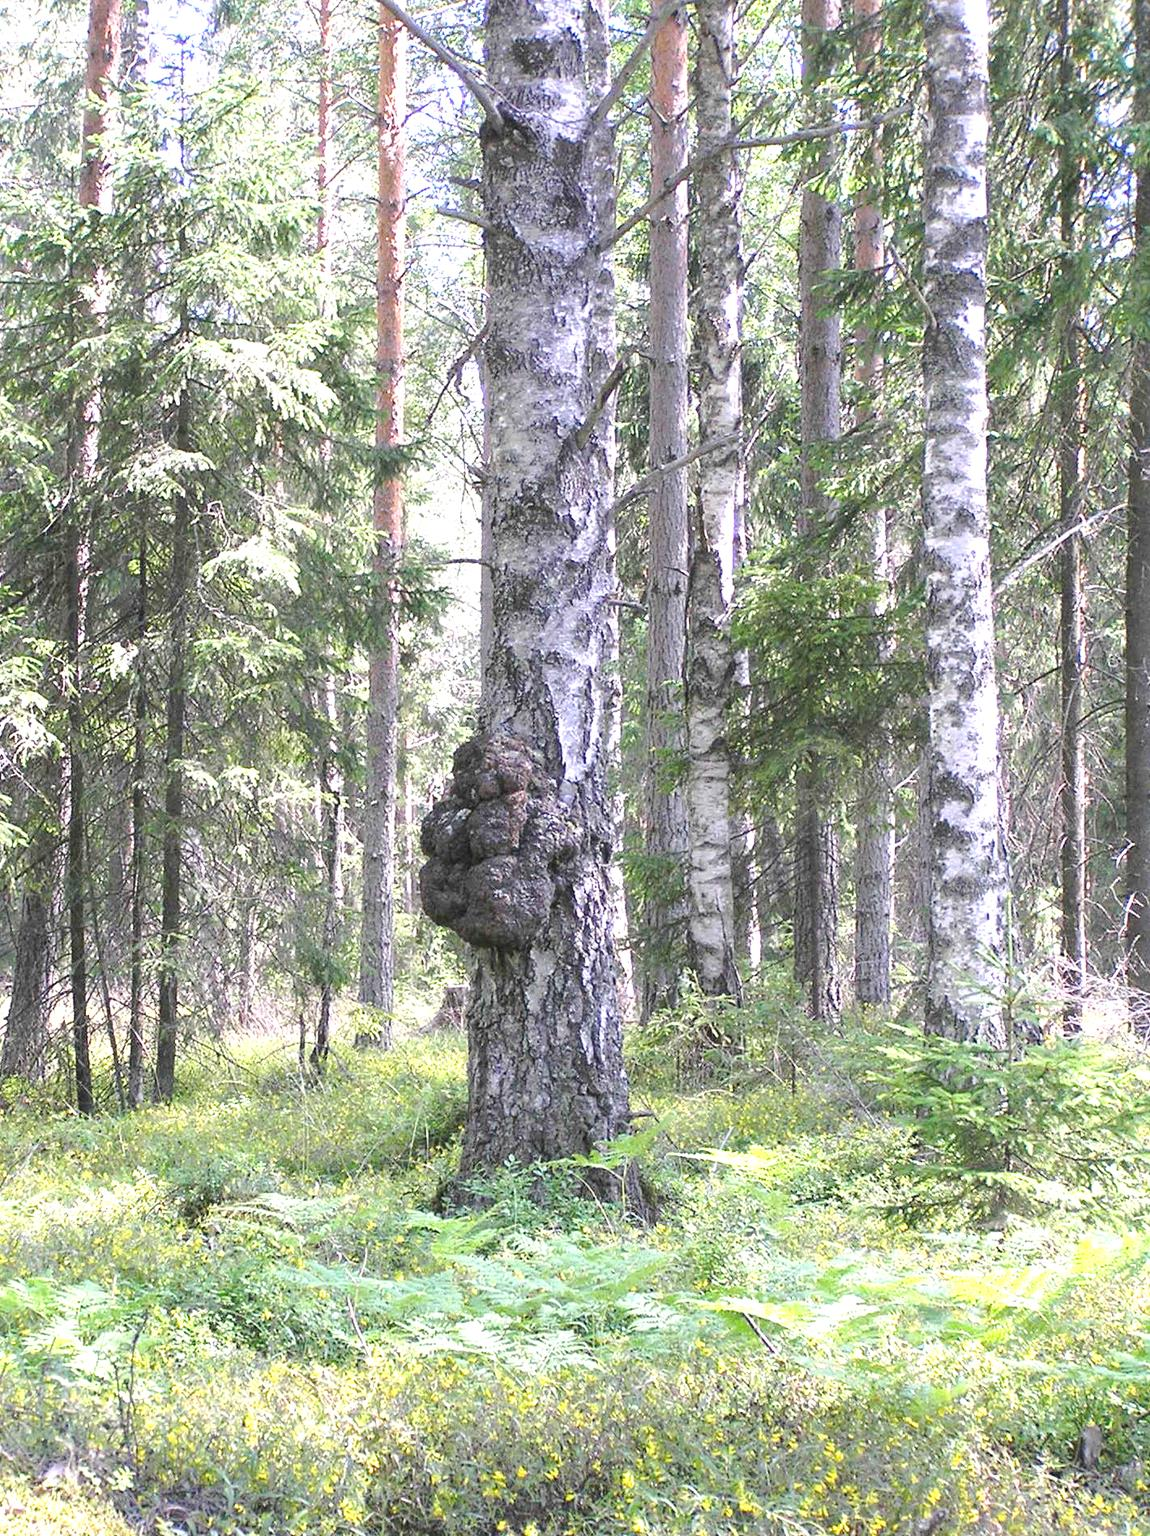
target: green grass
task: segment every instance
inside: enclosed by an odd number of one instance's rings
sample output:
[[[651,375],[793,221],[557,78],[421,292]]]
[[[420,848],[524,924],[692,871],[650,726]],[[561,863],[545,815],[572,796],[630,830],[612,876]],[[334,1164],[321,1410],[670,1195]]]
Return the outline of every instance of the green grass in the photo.
[[[906,1229],[890,1218],[909,1153],[908,1124],[879,1114],[817,1052],[781,1066],[777,1040],[707,1087],[680,1090],[637,1052],[633,1097],[660,1120],[645,1168],[662,1201],[659,1225],[638,1230],[620,1212],[577,1198],[563,1175],[508,1168],[488,1183],[483,1214],[434,1215],[435,1195],[453,1167],[466,1094],[463,1042],[417,1036],[386,1055],[339,1050],[325,1085],[309,1085],[290,1069],[291,1051],[263,1042],[193,1064],[174,1107],[83,1122],[42,1100],[0,1114],[0,1530],[6,1536],[213,1533],[319,1536],[531,1536],[700,1533],[1150,1532],[1150,1500],[1140,1464],[1150,1449],[1149,1245],[1120,1202],[999,1231]],[[1090,1423],[1102,1430],[1102,1464],[1088,1471],[1075,1464],[1075,1442]]]

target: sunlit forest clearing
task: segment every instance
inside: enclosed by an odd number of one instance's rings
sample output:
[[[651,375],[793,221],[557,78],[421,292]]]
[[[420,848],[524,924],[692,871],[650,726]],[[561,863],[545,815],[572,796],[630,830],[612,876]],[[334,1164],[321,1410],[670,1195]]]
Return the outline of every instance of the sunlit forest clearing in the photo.
[[[437,1193],[455,1161],[465,1105],[465,1043],[457,1033],[427,1032],[430,1006],[410,1006],[403,1040],[388,1054],[337,1046],[322,1085],[298,1071],[294,1043],[267,1036],[200,1049],[173,1106],[87,1122],[59,1112],[49,1096],[6,1107],[0,1127],[0,1525],[6,1536],[125,1536],[125,1532],[476,1533],[1131,1531],[1150,1529],[1143,1461],[1150,1380],[1145,1182],[1124,1178],[1077,1211],[986,1233],[959,1224],[953,1180],[915,1165],[912,1120],[880,1109],[866,1062],[900,1038],[856,1028],[812,1039],[805,1014],[779,997],[750,1011],[736,1068],[713,1063],[709,1082],[678,1081],[672,1036],[632,1060],[633,1103],[654,1117],[602,1162],[640,1156],[661,1215],[641,1228],[621,1208],[574,1196],[563,1170],[510,1166],[480,1182],[481,1209],[443,1213]],[[1072,1177],[1076,1146],[1048,1147],[1048,1174]],[[1105,1064],[1107,1106],[1122,1106],[1113,1060]],[[899,1217],[925,1204],[939,1213],[916,1230]]]

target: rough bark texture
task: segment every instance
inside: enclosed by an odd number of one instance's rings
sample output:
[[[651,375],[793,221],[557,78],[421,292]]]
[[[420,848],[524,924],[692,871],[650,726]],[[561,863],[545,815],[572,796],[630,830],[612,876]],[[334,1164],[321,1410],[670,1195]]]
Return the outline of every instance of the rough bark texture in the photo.
[[[686,749],[683,706],[689,547],[687,472],[684,468],[657,476],[649,496],[649,534],[645,798],[648,883],[643,902],[643,1018],[677,1001],[688,913],[685,884],[688,849],[687,803],[680,784],[671,781]],[[683,179],[650,215],[650,389],[649,462],[653,472],[686,456],[688,405],[688,189]],[[651,96],[651,177],[653,193],[682,172],[687,160],[687,29],[685,13],[676,12],[662,24],[653,43]]]
[[[730,445],[703,458],[699,469],[699,493],[688,605],[689,641],[687,683],[690,958],[701,991],[712,996],[737,994],[731,771],[727,726],[735,670],[730,633],[736,538],[742,498],[742,402],[740,360],[742,312],[742,266],[740,244],[740,180],[736,152],[720,150],[732,137],[732,96],[735,72],[734,7],[730,0],[699,0],[696,86],[699,168],[696,174],[696,244],[698,267],[699,441],[727,440]]]
[[[1126,876],[1127,902],[1125,932],[1127,970],[1133,1015],[1144,1024],[1150,1002],[1150,853],[1150,341],[1139,334],[1133,345],[1130,411],[1131,451],[1127,527],[1126,622]],[[1134,217],[1135,275],[1143,293],[1150,288],[1150,167],[1144,150],[1138,160]],[[1144,129],[1150,124],[1150,0],[1135,0],[1136,71],[1135,122]]]
[[[403,548],[403,482],[394,466],[385,475],[379,465],[372,515],[377,538],[375,568],[383,591],[384,634],[370,660],[367,741],[367,782],[364,806],[363,921],[359,1001],[378,1010],[378,1022],[386,1043],[389,1038],[394,998],[394,905],[399,686],[398,586],[395,573]],[[404,432],[404,369],[403,282],[406,259],[405,194],[406,31],[381,4],[379,12],[379,40],[377,258],[376,447],[382,454],[400,447]]]
[[[822,288],[827,274],[841,265],[841,209],[808,181],[802,196],[800,243],[800,421],[801,443],[799,536],[809,539],[825,527],[831,510],[823,484],[828,446],[841,436],[841,396],[842,346],[840,318]],[[838,912],[838,851],[830,775],[813,754],[799,774],[796,787],[794,957],[795,979],[806,993],[808,1008],[814,1018],[835,1017],[842,1007],[837,942]],[[823,121],[830,110],[820,93],[827,33],[840,25],[839,0],[803,0],[803,80],[813,118]],[[826,174],[834,151],[830,141],[817,152],[814,176]]]
[[[432,812],[424,837],[449,836],[452,859],[463,872],[457,921],[490,943],[480,949],[468,1010],[469,1104],[462,1159],[462,1175],[515,1158],[523,1163],[581,1152],[620,1133],[629,1123],[611,931],[608,867],[612,828],[606,780],[608,609],[612,596],[609,461],[601,430],[581,431],[594,403],[602,343],[602,138],[590,126],[606,16],[573,0],[489,0],[486,21],[486,70],[500,101],[502,127],[488,123],[482,132],[490,318],[487,346],[491,411],[492,640],[485,679],[482,734],[458,753],[449,804]]]
[[[894,766],[889,731],[880,726],[865,751],[859,777],[855,882],[855,994],[860,1003],[884,1006],[890,999],[890,952],[895,841]],[[881,196],[882,174],[881,137],[875,129],[867,150],[867,181],[855,207],[854,228],[855,267],[879,282],[885,265]],[[865,325],[856,335],[857,428],[865,432],[877,416],[881,402],[883,360],[881,340]],[[868,547],[864,554],[877,584],[879,612],[888,607],[892,577],[888,524],[889,508],[879,500],[867,510],[866,528]],[[856,72],[863,78],[875,67],[881,44],[880,0],[854,0]],[[889,658],[880,652],[879,664]]]
[[[987,404],[985,358],[987,203],[986,189],[988,0],[926,0],[926,30],[929,120],[925,173],[924,291],[933,321],[925,329],[924,362],[926,450],[923,487],[930,757],[931,894],[926,1022],[930,1030],[969,1040],[1003,1044],[1002,972],[1005,871],[1000,837],[997,774],[998,726],[987,497]]]
[[[1076,306],[1067,319],[1060,381],[1058,471],[1061,530],[1069,535],[1060,550],[1060,662],[1062,722],[1060,800],[1062,824],[1061,861],[1061,939],[1063,984],[1066,990],[1065,1023],[1071,1031],[1080,1027],[1087,970],[1087,848],[1086,839],[1087,785],[1085,741],[1086,619],[1082,538],[1075,533],[1085,513],[1085,391],[1081,365],[1080,316]],[[1081,174],[1080,153],[1069,135],[1060,146],[1060,230],[1067,275],[1073,281]],[[1072,111],[1076,78],[1073,48],[1074,0],[1059,0],[1059,91],[1061,112]]]

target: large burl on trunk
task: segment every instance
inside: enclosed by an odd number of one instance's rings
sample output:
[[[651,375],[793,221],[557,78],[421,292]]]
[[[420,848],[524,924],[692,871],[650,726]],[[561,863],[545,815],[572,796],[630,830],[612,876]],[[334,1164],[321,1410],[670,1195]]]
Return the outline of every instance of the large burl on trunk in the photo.
[[[522,1164],[584,1152],[627,1129],[628,1113],[609,933],[606,822],[586,817],[585,798],[548,769],[543,753],[507,729],[469,739],[455,754],[450,787],[424,820],[421,840],[427,859],[419,880],[425,914],[456,932],[482,953],[467,1009],[469,1036],[469,1107],[461,1175],[515,1159]]]
[[[454,755],[450,793],[438,801],[423,823],[421,841],[428,860],[419,877],[424,913],[480,949],[527,950],[549,916],[564,864],[579,850],[580,831],[559,800],[537,753],[526,743],[507,732],[469,739]]]

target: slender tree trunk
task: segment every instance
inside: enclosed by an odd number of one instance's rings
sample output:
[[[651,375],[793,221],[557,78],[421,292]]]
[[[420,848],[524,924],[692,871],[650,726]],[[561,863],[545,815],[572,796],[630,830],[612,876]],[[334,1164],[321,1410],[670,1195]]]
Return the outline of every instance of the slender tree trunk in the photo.
[[[148,567],[147,504],[141,499],[139,517],[135,671],[133,709],[133,756],[131,780],[130,936],[128,1107],[139,1108],[144,1100],[145,1045],[143,1019],[144,981],[144,926],[147,879],[146,825],[147,821],[147,743],[149,708],[146,662],[148,611]]]
[[[89,1050],[88,977],[85,904],[87,899],[83,665],[86,631],[91,501],[98,472],[102,398],[99,380],[92,380],[77,406],[77,419],[71,455],[71,484],[64,516],[65,648],[67,675],[66,773],[67,811],[65,893],[68,916],[71,997],[77,1107],[83,1115],[95,1110]],[[121,36],[121,0],[90,0],[87,46],[81,164],[77,198],[82,215],[97,220],[110,208],[110,179],[106,140],[109,124],[108,103],[118,64]],[[84,295],[79,304],[81,330],[86,336],[100,331],[107,309],[107,277],[98,261],[85,272]]]
[[[179,1016],[178,1003],[181,936],[184,810],[184,767],[187,697],[187,659],[191,573],[191,498],[183,489],[173,500],[164,765],[165,771],[158,1024],[156,1050],[156,1098],[169,1103],[174,1095]],[[178,399],[175,444],[181,453],[192,452],[190,400],[186,383]]]
[[[923,485],[927,606],[927,669],[930,727],[931,902],[926,1023],[930,1031],[995,1045],[1003,1045],[1002,972],[1005,869],[1000,836],[997,773],[998,725],[987,496],[987,404],[985,352],[989,12],[986,0],[925,0],[929,121],[924,182],[925,208],[924,293],[931,317],[924,344],[926,454]]]
[[[842,1003],[837,946],[839,871],[839,843],[836,827],[825,809],[832,801],[824,766],[816,754],[809,754],[796,777],[793,921],[796,981],[804,988],[808,1010],[814,1019],[837,1019]]]
[[[329,1054],[335,969],[339,948],[343,897],[342,852],[344,818],[343,807],[343,777],[339,762],[339,721],[335,679],[330,673],[323,681],[322,711],[327,733],[320,771],[321,840],[324,882],[324,905],[321,942],[323,965],[315,1043],[311,1056],[312,1066],[321,1072]]]
[[[612,856],[608,873],[611,922],[619,1012],[623,1020],[636,1017],[637,1003],[626,886],[619,851],[624,844],[626,812],[622,783],[623,696],[619,609],[612,604],[607,610],[608,630],[605,680],[607,684],[606,755],[612,838]],[[595,287],[592,316],[591,368],[596,400],[603,403],[595,422],[595,435],[604,455],[609,485],[614,483],[616,466],[616,396],[613,383],[622,377],[616,372],[615,275],[612,260],[602,262]],[[616,223],[615,161],[615,129],[609,113],[595,124],[590,152],[598,228],[610,231]],[[588,47],[588,74],[591,96],[598,98],[607,92],[611,76],[610,36],[605,22],[608,0],[603,0],[604,25],[591,28]],[[608,528],[608,553],[612,574],[615,568],[616,532],[612,513]]]
[[[1139,333],[1133,343],[1130,409],[1131,447],[1127,531],[1126,620],[1126,873],[1127,895],[1125,937],[1132,1015],[1143,1024],[1150,1009],[1150,834],[1150,341]],[[1140,293],[1150,292],[1150,169],[1145,148],[1138,153],[1134,217],[1134,267]],[[1134,121],[1145,131],[1150,122],[1150,0],[1134,0],[1136,53]]]
[[[318,766],[321,858],[324,896],[320,943],[321,955],[321,981],[315,1041],[310,1061],[317,1072],[322,1072],[330,1050],[331,1021],[342,920],[343,896],[343,778],[339,758],[339,723],[337,678],[329,658],[320,686],[320,712],[324,734]],[[326,309],[331,273],[330,225],[331,207],[330,172],[332,79],[331,0],[320,0],[318,20],[320,57],[316,152],[317,217],[316,247],[320,262],[324,305]],[[320,449],[325,471],[331,464],[331,442],[326,438]]]
[[[133,746],[131,776],[131,820],[129,870],[129,924],[130,936],[127,1104],[133,1110],[143,1105],[146,1048],[144,1028],[145,950],[145,920],[147,896],[147,808],[149,715],[147,633],[149,618],[148,563],[149,504],[142,496],[137,509],[138,522],[135,625],[136,650],[133,672]],[[139,88],[146,86],[151,47],[149,0],[134,0],[124,47],[127,85]],[[137,320],[144,320],[145,307],[143,283],[137,279],[133,296]]]
[[[893,864],[895,847],[894,764],[889,730],[881,724],[865,750],[859,776],[855,894],[855,991],[858,1002],[881,1006],[890,1002],[890,948],[892,925]],[[880,129],[872,132],[867,163],[867,183],[856,204],[854,222],[855,268],[881,282],[885,259],[881,203],[882,161]],[[870,326],[862,326],[856,336],[857,427],[865,431],[877,416],[881,405],[883,360],[881,343]],[[880,501],[869,508],[866,524],[869,546],[864,554],[879,592],[875,611],[881,613],[889,606],[892,575],[888,526],[889,508]],[[854,0],[856,73],[864,80],[875,67],[881,46],[881,0]],[[889,661],[889,654],[880,646],[879,663]]]
[[[612,570],[609,457],[601,425],[588,430],[604,361],[603,136],[592,125],[607,20],[600,8],[571,0],[503,0],[487,9],[486,69],[503,113],[501,126],[488,120],[482,135],[490,316],[487,350],[491,405],[492,640],[484,691],[483,732],[456,753],[452,790],[424,822],[421,888],[426,913],[476,944],[479,957],[469,1005],[469,1103],[462,1158],[463,1177],[515,1157],[522,1164],[584,1151],[619,1134],[629,1123],[612,939],[609,870],[612,828],[606,776]]]
[[[809,540],[828,527],[830,507],[824,484],[828,447],[841,436],[841,323],[824,290],[826,276],[841,265],[841,209],[815,185],[833,166],[833,140],[819,148],[813,173],[803,190],[800,239],[800,333],[801,445],[799,537]],[[835,1018],[842,1007],[838,955],[838,839],[833,807],[834,788],[830,771],[812,752],[796,781],[795,886],[795,979],[806,991],[808,1008],[814,1018]],[[839,0],[803,0],[803,80],[812,116],[822,121],[830,109],[820,98],[828,34],[840,25]]]
[[[735,794],[734,762],[731,758],[731,792],[732,870],[736,958],[753,977],[761,967],[764,942],[759,896],[763,868],[761,842],[751,809],[740,803]],[[734,651],[733,703],[740,719],[749,716],[752,706],[750,653],[744,649]],[[747,554],[744,472],[741,500],[737,509],[734,560],[736,575]]]
[[[1070,534],[1060,549],[1061,583],[1060,652],[1062,724],[1060,798],[1062,818],[1061,880],[1063,983],[1066,989],[1065,1024],[1070,1031],[1080,1028],[1087,971],[1087,887],[1085,711],[1086,624],[1082,539],[1076,533],[1085,513],[1085,392],[1081,369],[1080,315],[1076,304],[1068,317],[1063,346],[1063,374],[1059,395],[1059,438],[1058,461],[1060,516],[1063,531]],[[1073,285],[1081,182],[1080,155],[1070,134],[1060,144],[1060,230],[1066,274]],[[1074,0],[1059,0],[1059,111],[1070,112],[1077,79],[1073,50]]]
[[[399,697],[398,568],[403,547],[403,484],[395,464],[384,464],[384,455],[395,453],[404,438],[404,398],[403,280],[405,263],[405,182],[406,32],[381,3],[379,13],[379,41],[377,257],[376,447],[379,452],[373,518],[377,542],[375,568],[383,599],[383,632],[370,660],[367,744],[367,790],[364,811],[364,888],[359,1001],[377,1010],[381,1034],[389,1044],[394,1003],[394,910],[397,750]]]
[[[699,441],[731,439],[729,446],[702,459],[688,608],[689,654],[687,678],[690,946],[692,966],[701,990],[708,995],[736,995],[740,988],[735,956],[735,911],[732,857],[731,770],[727,726],[735,671],[730,632],[735,551],[742,499],[742,409],[740,359],[742,310],[742,265],[740,245],[740,175],[735,151],[717,152],[732,136],[732,98],[735,75],[735,12],[732,0],[699,0],[696,86],[699,168],[696,174],[696,237],[698,268]]]
[[[646,730],[647,766],[645,783],[647,876],[643,907],[643,1019],[677,1002],[688,910],[684,884],[688,854],[687,802],[677,779],[686,748],[683,703],[689,546],[686,468],[658,475],[649,497],[649,544]],[[649,341],[650,345],[649,460],[652,472],[685,456],[687,445],[688,385],[688,188],[683,179],[650,215]],[[681,173],[687,163],[688,35],[685,12],[677,11],[667,18],[655,36],[652,53],[650,160],[653,192]]]

